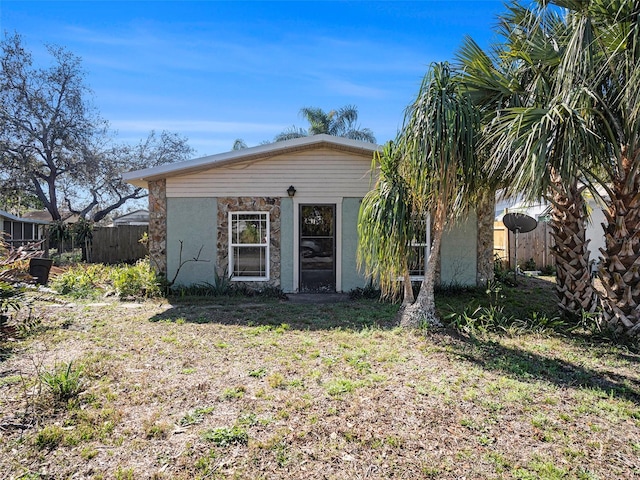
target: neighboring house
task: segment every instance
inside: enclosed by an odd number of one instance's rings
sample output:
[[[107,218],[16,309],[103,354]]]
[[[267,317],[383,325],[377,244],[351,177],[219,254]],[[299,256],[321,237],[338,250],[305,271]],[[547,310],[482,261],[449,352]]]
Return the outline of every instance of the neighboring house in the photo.
[[[214,283],[216,276],[228,276],[231,281],[242,282],[257,288],[269,285],[281,288],[285,292],[346,292],[366,285],[368,281],[356,266],[358,216],[361,200],[372,186],[371,163],[377,145],[326,135],[314,135],[127,173],[123,176],[129,183],[149,189],[149,249],[153,265],[171,281],[182,263],[176,284]],[[476,284],[477,232],[475,216],[471,218],[446,234],[441,253],[441,283]]]
[[[519,263],[533,257],[538,268],[556,264],[551,250],[554,244],[551,234],[551,228],[547,225],[550,214],[550,206],[548,202],[541,201],[537,202],[525,202],[520,198],[499,200],[496,204],[496,229],[495,252],[502,258],[513,257],[513,253],[509,254],[509,248],[498,240],[498,230],[505,230],[502,220],[505,213],[523,213],[532,217],[538,221],[538,228],[529,234],[520,234],[520,245],[518,251]],[[602,225],[606,220],[601,204],[592,197],[587,197],[587,206],[589,217],[586,229],[586,237],[589,242],[590,261],[595,267],[600,261],[601,256],[600,249],[605,247],[604,231]],[[512,238],[510,243],[514,243]],[[529,241],[533,242],[530,246]]]
[[[141,209],[131,212],[127,213],[118,217],[114,218],[113,222],[113,226],[116,227],[122,225],[136,225],[141,226],[149,224],[149,211],[145,209]]]
[[[4,234],[4,239],[8,244],[17,248],[28,243],[40,241],[45,238],[45,229],[49,222],[44,220],[26,218],[13,215],[0,209],[0,227]]]

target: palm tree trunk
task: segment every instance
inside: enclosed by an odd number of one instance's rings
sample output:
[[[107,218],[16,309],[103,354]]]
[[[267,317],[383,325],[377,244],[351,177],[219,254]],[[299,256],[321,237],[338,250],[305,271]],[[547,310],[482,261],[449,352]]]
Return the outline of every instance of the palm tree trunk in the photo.
[[[559,176],[552,175],[553,190],[551,219],[552,235],[555,241],[554,253],[556,260],[558,305],[563,314],[571,318],[577,319],[585,312],[594,312],[598,304],[597,295],[591,281],[591,271],[589,263],[590,254],[586,237],[586,214],[584,200],[576,182],[565,186]]]
[[[479,287],[486,287],[489,282],[493,281],[494,277],[494,232],[495,210],[495,190],[491,189],[481,193],[476,209],[477,223],[477,254],[476,285]]]
[[[603,315],[606,324],[616,332],[631,337],[640,337],[640,177],[632,167],[632,163],[627,155],[627,149],[622,149],[623,178],[615,178],[613,185],[613,197],[610,202],[608,210],[604,212],[608,223],[605,227],[605,249],[601,249],[603,260],[599,274],[606,292],[602,297],[604,310]],[[634,152],[636,159],[640,152]]]
[[[445,217],[446,209],[444,205],[438,204],[431,229],[432,240],[432,244],[423,282],[415,302],[404,309],[400,317],[400,326],[406,328],[418,328],[423,323],[436,326],[442,325],[436,313],[435,298],[435,283],[438,263],[436,260],[440,255],[440,248],[446,219]]]

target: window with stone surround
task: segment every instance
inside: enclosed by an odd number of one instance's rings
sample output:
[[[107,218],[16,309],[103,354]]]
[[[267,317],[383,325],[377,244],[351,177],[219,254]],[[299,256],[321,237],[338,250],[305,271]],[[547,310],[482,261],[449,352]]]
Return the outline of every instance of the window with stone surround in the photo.
[[[231,280],[242,281],[269,281],[269,245],[270,241],[269,212],[229,212],[229,248],[229,269]]]

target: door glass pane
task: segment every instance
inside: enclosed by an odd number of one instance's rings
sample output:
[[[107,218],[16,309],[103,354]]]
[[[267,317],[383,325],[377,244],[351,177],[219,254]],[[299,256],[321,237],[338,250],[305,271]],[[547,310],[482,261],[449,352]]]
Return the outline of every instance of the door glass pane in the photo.
[[[300,209],[300,237],[299,241],[300,275],[300,292],[334,292],[336,287],[335,276],[335,205],[302,205]]]
[[[334,208],[332,205],[318,206],[307,206],[301,206],[302,211],[301,216],[302,220],[301,229],[301,236],[333,236],[333,212]]]

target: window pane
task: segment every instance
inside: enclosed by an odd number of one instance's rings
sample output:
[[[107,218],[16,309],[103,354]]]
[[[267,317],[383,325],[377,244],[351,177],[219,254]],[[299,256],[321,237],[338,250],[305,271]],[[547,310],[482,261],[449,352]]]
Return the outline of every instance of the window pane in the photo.
[[[232,244],[258,244],[267,245],[267,214],[243,214],[239,213],[232,215],[232,236],[231,240]]]
[[[24,238],[23,236],[22,227],[22,223],[18,222],[13,222],[13,234],[12,238],[15,240],[20,240]]]
[[[34,237],[33,232],[34,234],[33,229],[34,225],[33,224],[25,223],[24,226],[24,238],[27,239],[33,239]]]
[[[424,276],[425,270],[425,260],[426,246],[422,245],[423,246],[415,246],[411,247],[411,251],[409,259],[409,270],[411,276]]]
[[[233,247],[233,277],[266,277],[266,247]]]

